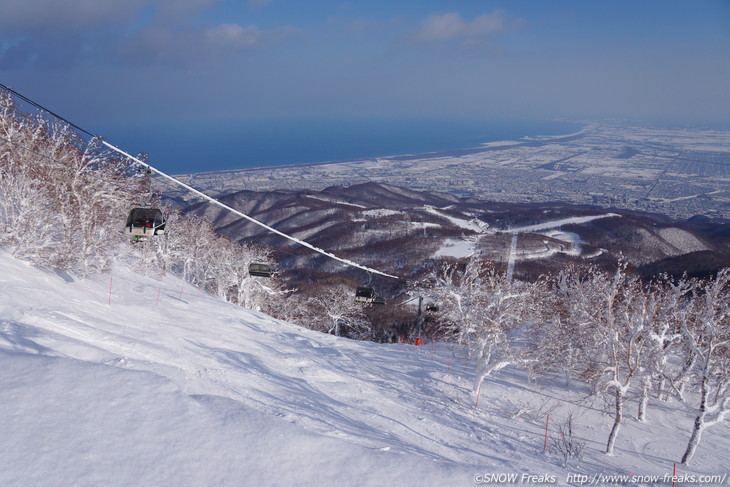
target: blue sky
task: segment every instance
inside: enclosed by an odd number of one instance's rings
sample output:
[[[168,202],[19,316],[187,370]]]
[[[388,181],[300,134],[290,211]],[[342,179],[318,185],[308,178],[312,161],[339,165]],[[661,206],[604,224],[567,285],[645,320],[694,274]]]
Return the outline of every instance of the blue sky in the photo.
[[[236,0],[0,0],[0,81],[87,127],[142,123],[150,126],[187,121],[201,123],[266,118],[349,117],[434,119],[516,117],[553,119],[620,118],[695,123],[726,121],[730,118],[730,0],[582,0],[578,1],[544,0],[417,0]]]

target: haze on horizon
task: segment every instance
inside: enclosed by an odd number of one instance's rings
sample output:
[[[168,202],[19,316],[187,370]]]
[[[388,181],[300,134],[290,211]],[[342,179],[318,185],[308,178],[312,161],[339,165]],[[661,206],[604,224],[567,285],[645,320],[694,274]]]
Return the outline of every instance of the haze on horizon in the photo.
[[[417,1],[389,0],[110,0],[3,0],[0,4],[0,81],[84,126],[155,126],[183,120],[192,124],[276,118],[406,118],[433,119],[510,118],[571,119],[619,118],[694,124],[725,122],[730,118],[730,4],[727,0],[566,1],[421,0]]]

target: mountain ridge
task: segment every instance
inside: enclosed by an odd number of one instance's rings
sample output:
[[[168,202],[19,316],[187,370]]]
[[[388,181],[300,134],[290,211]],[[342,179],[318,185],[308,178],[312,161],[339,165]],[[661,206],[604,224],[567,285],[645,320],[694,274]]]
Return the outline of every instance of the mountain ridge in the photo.
[[[673,274],[707,275],[730,264],[730,222],[698,216],[685,220],[674,220],[664,215],[628,210],[558,202],[536,203],[509,203],[486,201],[439,192],[414,190],[376,182],[368,182],[347,186],[332,186],[322,190],[235,191],[219,195],[220,201],[288,234],[367,265],[379,264],[386,271],[414,276],[422,272],[423,262],[443,257],[464,258],[476,252],[506,267],[510,249],[509,241],[513,233],[519,233],[516,277],[533,278],[539,273],[558,270],[571,262],[604,266],[613,265],[619,259],[625,259],[647,277],[666,272]],[[317,255],[312,255],[251,223],[228,214],[218,207],[205,203],[187,205],[178,203],[184,212],[208,218],[221,234],[241,242],[259,242],[276,248],[282,270],[304,267],[309,269],[322,268],[327,272],[340,273],[341,269]],[[457,244],[463,247],[472,242],[472,249],[457,253],[452,249]],[[532,231],[519,230],[524,227],[545,229]],[[619,215],[614,218],[599,218],[605,215]],[[581,223],[570,219],[589,220]],[[684,268],[682,256],[687,256]],[[529,266],[520,264],[529,261]]]

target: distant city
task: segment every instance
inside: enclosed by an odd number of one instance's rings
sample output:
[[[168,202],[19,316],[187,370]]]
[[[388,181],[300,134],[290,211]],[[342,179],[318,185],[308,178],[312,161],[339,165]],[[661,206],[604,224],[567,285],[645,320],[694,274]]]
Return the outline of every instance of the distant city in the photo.
[[[705,129],[662,129],[591,122],[580,132],[566,136],[526,138],[513,141],[497,142],[472,149],[413,155],[403,155],[370,159],[189,174],[178,177],[198,188],[215,193],[226,193],[243,190],[270,190],[323,189],[330,186],[345,186],[370,181],[380,182],[412,189],[449,192],[458,196],[505,202],[535,202],[558,201],[661,213],[676,219],[684,219],[697,215],[730,220],[730,132]]]

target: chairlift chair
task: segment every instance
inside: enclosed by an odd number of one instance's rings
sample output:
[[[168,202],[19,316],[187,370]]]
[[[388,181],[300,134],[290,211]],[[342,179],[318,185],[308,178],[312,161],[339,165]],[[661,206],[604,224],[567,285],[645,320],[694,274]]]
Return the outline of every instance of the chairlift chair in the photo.
[[[375,296],[372,302],[373,304],[380,305],[385,305],[386,303],[385,298],[381,296]]]
[[[373,288],[361,286],[362,287],[357,287],[354,302],[357,304],[365,305],[373,302],[375,298],[375,294]]]
[[[439,306],[435,304],[431,303],[426,305],[426,311],[429,312],[438,312],[439,310]]]
[[[129,235],[134,241],[145,240],[151,236],[164,234],[166,221],[161,210],[157,208],[135,208],[130,211],[125,227],[125,233]]]
[[[272,270],[270,265],[262,263],[251,263],[249,266],[249,275],[252,276],[271,278],[272,274]]]

